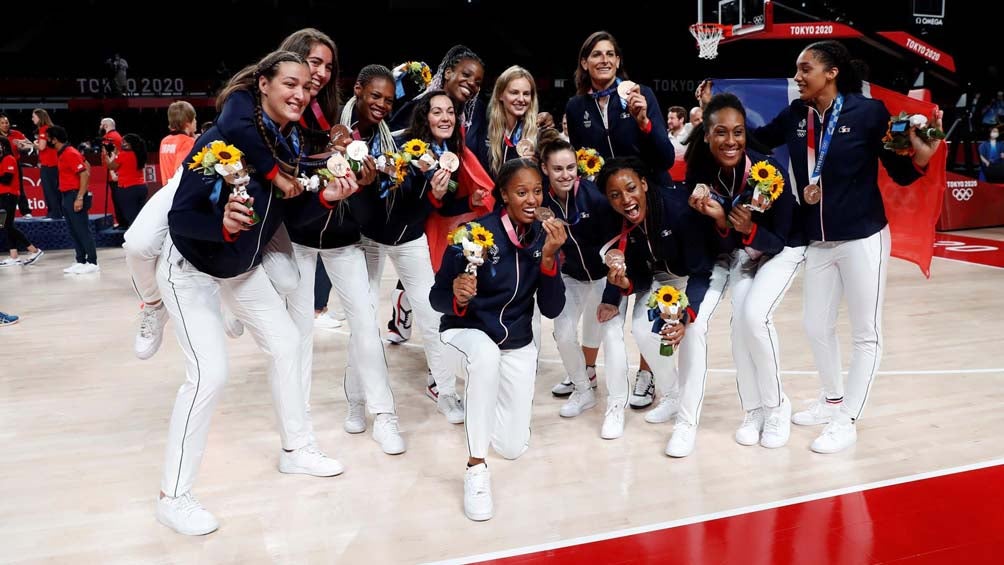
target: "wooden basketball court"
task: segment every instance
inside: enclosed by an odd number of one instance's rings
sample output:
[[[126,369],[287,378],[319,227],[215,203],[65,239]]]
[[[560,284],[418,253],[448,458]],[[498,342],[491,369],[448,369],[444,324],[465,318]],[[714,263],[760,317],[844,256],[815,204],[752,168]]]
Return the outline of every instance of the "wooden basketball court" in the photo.
[[[722,307],[712,325],[708,390],[695,453],[677,461],[663,455],[672,424],[646,425],[641,412],[629,412],[623,439],[600,440],[603,404],[570,421],[557,416],[561,402],[548,393],[563,372],[545,319],[530,450],[516,462],[490,456],[496,514],[488,523],[471,523],[462,512],[463,474],[467,456],[463,427],[448,424],[424,394],[425,366],[418,335],[407,345],[387,347],[393,388],[409,451],[399,456],[384,455],[368,433],[350,436],[341,429],[346,409],[342,385],[347,332],[317,330],[312,409],[320,446],[347,466],[343,476],[325,479],[277,473],[279,443],[262,357],[248,335],[228,343],[232,375],[213,421],[206,455],[193,492],[222,522],[218,532],[197,539],[178,535],[154,520],[169,414],[185,369],[170,323],[162,350],[149,361],[138,361],[131,352],[138,310],[120,249],[101,249],[99,275],[67,276],[61,270],[72,261],[72,251],[49,252],[36,266],[0,270],[0,310],[23,316],[20,324],[0,329],[0,408],[4,456],[0,462],[0,561],[70,563],[406,563],[456,559],[676,521],[1004,457],[1004,293],[1004,268],[936,258],[928,281],[913,264],[892,260],[885,307],[884,360],[859,428],[858,445],[836,455],[817,455],[807,449],[819,430],[794,426],[789,446],[775,450],[739,446],[732,435],[741,418],[729,348],[729,307]],[[777,313],[786,391],[797,410],[818,393],[818,383],[801,323],[802,292],[800,276]],[[380,321],[386,322],[388,296],[396,278],[390,269],[384,277]],[[846,313],[839,319],[845,365],[850,354]],[[966,234],[1004,243],[1004,228]],[[638,356],[629,338],[632,363]]]

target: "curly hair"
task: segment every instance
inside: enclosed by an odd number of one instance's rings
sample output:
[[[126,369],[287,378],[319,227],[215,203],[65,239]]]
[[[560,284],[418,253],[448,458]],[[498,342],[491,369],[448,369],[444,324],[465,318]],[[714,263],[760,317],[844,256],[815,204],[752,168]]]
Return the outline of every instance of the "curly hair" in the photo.
[[[432,143],[435,139],[431,131],[428,116],[431,111],[432,99],[438,96],[445,96],[454,107],[455,115],[457,109],[455,103],[444,90],[431,90],[416,101],[410,124],[404,135],[409,139],[415,138]],[[455,152],[459,150],[461,140],[461,129],[459,123],[455,123],[453,134],[446,142],[448,150]]]

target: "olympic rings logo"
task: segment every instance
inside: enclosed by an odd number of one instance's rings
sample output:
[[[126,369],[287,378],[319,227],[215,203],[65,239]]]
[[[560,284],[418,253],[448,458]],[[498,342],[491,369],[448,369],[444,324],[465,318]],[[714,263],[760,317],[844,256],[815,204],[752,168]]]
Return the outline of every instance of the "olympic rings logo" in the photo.
[[[953,197],[958,201],[966,201],[970,200],[974,196],[974,192],[972,188],[955,188],[952,192]]]

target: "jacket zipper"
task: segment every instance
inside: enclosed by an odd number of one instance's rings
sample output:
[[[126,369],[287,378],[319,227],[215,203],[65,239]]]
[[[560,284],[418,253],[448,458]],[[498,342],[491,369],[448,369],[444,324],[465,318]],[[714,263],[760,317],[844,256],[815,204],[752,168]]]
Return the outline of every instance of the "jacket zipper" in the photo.
[[[823,218],[823,207],[825,195],[820,191],[819,216],[821,235],[821,241],[826,241],[825,234],[825,230]],[[824,125],[826,109],[820,115],[820,142],[824,132]],[[821,171],[820,170],[819,188],[822,189]],[[811,107],[813,112],[817,113],[814,107]],[[818,147],[818,143],[814,140]]]
[[[513,301],[518,293],[520,278],[519,267],[519,253],[518,249],[514,251],[514,259],[516,271],[516,282],[513,295],[500,311],[499,318],[499,323],[505,333],[502,339],[497,342],[497,345],[500,345],[506,341],[509,334],[508,327],[502,322],[505,310]]]
[[[587,277],[590,281],[594,280],[586,265],[580,246],[574,236],[570,225],[568,231],[569,237],[575,246],[580,259],[583,270],[586,272]],[[568,212],[568,206],[562,207],[560,202],[558,202],[559,208],[561,208],[566,221],[569,219]],[[569,194],[569,200],[574,199],[574,194]]]
[[[598,100],[594,100],[594,104],[596,105],[597,109],[600,114],[601,124],[603,126],[606,138],[610,152],[611,158],[615,158],[616,156],[612,146],[609,129],[607,125],[607,120],[604,120],[604,114],[603,110],[600,106]],[[611,103],[608,99],[608,107],[610,103]]]

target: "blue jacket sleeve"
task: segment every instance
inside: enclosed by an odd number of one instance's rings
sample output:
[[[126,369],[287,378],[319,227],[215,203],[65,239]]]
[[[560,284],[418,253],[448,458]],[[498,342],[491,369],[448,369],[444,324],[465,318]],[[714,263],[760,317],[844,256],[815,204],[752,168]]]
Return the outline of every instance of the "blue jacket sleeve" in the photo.
[[[653,92],[647,86],[640,89],[647,101],[647,113],[651,126],[649,133],[639,132],[642,140],[641,146],[645,155],[647,164],[654,169],[664,171],[672,167],[675,159],[675,149],[669,137],[661,110]],[[573,146],[577,147],[573,142]]]
[[[773,149],[785,144],[790,120],[791,106],[789,106],[783,110],[768,123],[751,131],[749,135],[762,145]]]
[[[546,317],[552,319],[556,318],[560,314],[564,307],[565,303],[565,296],[563,280],[560,274],[560,266],[556,258],[554,273],[546,273],[542,271],[539,276],[538,285],[536,296],[538,306],[542,314]]]
[[[243,152],[249,165],[268,179],[272,179],[278,171],[278,165],[272,153],[263,140],[257,128],[254,108],[255,104],[251,94],[246,91],[236,91],[227,98],[217,119],[216,125],[223,137]]]
[[[440,268],[436,273],[434,285],[430,291],[429,297],[432,307],[439,313],[455,315],[453,301],[454,296],[453,289],[453,281],[464,269],[466,262],[462,255],[462,251],[458,246],[448,245],[445,250]],[[474,299],[468,305],[468,309],[472,307]]]
[[[206,176],[198,172],[184,168],[169,215],[169,221],[172,231],[189,238],[208,241],[224,242],[223,231],[223,207],[230,190],[227,186],[223,186],[221,202],[214,204],[210,198],[214,186],[217,180],[223,181],[217,175]]]

